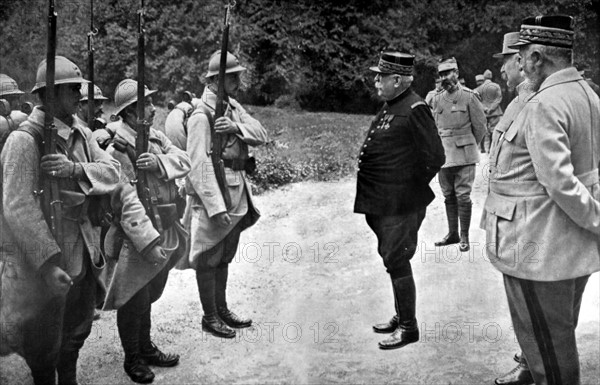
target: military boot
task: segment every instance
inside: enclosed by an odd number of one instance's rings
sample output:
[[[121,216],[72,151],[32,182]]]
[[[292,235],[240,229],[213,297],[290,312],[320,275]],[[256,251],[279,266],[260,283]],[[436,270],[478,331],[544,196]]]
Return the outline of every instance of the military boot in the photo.
[[[125,353],[124,368],[125,371],[132,381],[139,383],[151,383],[154,379],[155,375],[140,355],[139,339],[141,320],[142,318],[130,312],[124,312],[122,308],[117,311],[117,323],[120,339]]]
[[[397,299],[396,290],[392,279],[392,285],[394,301],[395,309],[396,313],[389,321],[385,323],[381,323],[373,325],[373,331],[377,333],[385,334],[392,333],[398,328],[399,324],[399,316],[398,318],[399,310],[398,303]]]
[[[247,319],[240,317],[228,309],[226,298],[226,294],[228,274],[228,264],[223,267],[216,268],[215,297],[218,315],[225,324],[232,328],[243,328],[250,327],[252,323],[252,319]]]
[[[417,322],[415,315],[416,305],[416,289],[412,275],[399,278],[395,278],[392,280],[398,308],[398,326],[389,339],[379,342],[379,348],[385,350],[397,349],[419,340],[419,332]]]
[[[447,202],[445,203],[447,219],[449,231],[448,233],[442,240],[435,242],[435,246],[444,246],[459,243],[460,240],[458,230],[458,217],[459,219],[458,210],[458,205],[454,202]]]
[[[216,273],[215,268],[207,271],[198,271],[197,269],[196,276],[200,295],[201,303],[203,308],[204,314],[202,318],[202,330],[218,337],[227,338],[234,338],[236,334],[235,330],[230,329],[221,319],[217,313],[215,293],[216,293]]]
[[[507,373],[502,376],[495,379],[495,384],[500,385],[527,385],[534,384],[534,381],[528,366],[525,362],[520,362],[514,369]]]
[[[77,377],[76,372],[79,353],[77,350],[73,352],[62,352],[60,355],[58,365],[57,363],[58,383],[60,385],[77,385]]]
[[[469,237],[469,230],[470,226],[472,209],[472,205],[470,201],[468,202],[458,203],[458,212],[460,220],[460,237],[459,248],[461,252],[464,252],[470,250]]]
[[[151,340],[150,332],[151,330],[151,307],[149,307],[147,311],[140,317],[140,332],[139,337],[140,353],[141,359],[142,357],[148,366],[169,367],[176,366],[179,362],[180,356],[176,354],[167,354],[160,351],[156,345]]]

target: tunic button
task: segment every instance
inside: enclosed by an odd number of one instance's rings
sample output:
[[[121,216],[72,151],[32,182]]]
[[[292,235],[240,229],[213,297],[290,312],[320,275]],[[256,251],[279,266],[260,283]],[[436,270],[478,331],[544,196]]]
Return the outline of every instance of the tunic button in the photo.
[[[368,139],[367,137],[367,141],[371,141],[371,140],[370,136]]]
[[[363,144],[365,145],[362,147],[366,148],[367,146],[367,144]]]
[[[363,155],[365,153],[361,151],[360,154],[361,155]]]
[[[372,130],[371,129],[371,133],[374,133],[376,131]]]
[[[362,162],[359,158],[358,163],[360,164]]]

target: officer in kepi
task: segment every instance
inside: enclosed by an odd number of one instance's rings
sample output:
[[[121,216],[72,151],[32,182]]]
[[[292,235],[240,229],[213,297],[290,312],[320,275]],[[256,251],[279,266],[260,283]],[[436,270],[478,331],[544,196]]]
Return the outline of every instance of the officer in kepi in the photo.
[[[458,81],[459,72],[457,62],[453,57],[441,61],[438,66],[438,70],[444,90],[438,98],[433,113],[441,140],[445,150],[446,161],[439,173],[440,186],[445,199],[446,212],[449,230],[446,236],[441,240],[435,243],[436,247],[459,243],[459,249],[464,252],[470,250],[469,239],[469,229],[471,220],[472,204],[470,196],[476,172],[475,165],[479,160],[478,144],[482,139],[486,131],[487,121],[482,104],[477,93],[460,85]],[[460,221],[460,236],[459,233],[459,219]]]
[[[3,144],[9,133],[13,131],[23,122],[27,119],[27,114],[20,110],[20,99],[24,92],[20,90],[15,80],[5,74],[0,74],[0,144]]]
[[[429,183],[445,162],[444,151],[429,107],[412,89],[414,55],[389,51],[381,54],[378,65],[369,69],[375,73],[375,85],[378,95],[386,102],[369,128],[360,152],[358,163],[357,189],[354,212],[364,214],[367,223],[378,238],[378,250],[391,280],[395,305],[395,314],[388,322],[374,325],[373,330],[377,333],[391,333],[391,337],[379,343],[380,349],[396,349],[419,340],[419,331],[415,314],[416,306],[416,290],[410,261],[416,251],[418,231],[426,213],[426,207],[435,199]]]

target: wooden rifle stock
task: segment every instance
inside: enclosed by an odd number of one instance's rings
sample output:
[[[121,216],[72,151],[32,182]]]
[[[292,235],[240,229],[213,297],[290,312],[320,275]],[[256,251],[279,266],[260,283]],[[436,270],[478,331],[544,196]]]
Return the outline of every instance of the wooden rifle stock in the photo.
[[[44,154],[55,154],[57,146],[57,130],[54,124],[55,106],[55,67],[56,45],[57,15],[55,9],[55,0],[49,0],[48,21],[48,38],[47,43],[45,100],[44,104],[45,110],[44,133]],[[61,250],[64,246],[64,237],[62,225],[62,204],[58,179],[51,177],[43,176],[43,206],[45,209],[46,219],[51,229],[53,235]]]
[[[135,152],[138,159],[141,154],[148,152],[149,144],[149,125],[145,118],[145,39],[143,26],[144,10],[144,0],[141,0],[141,8],[138,17],[139,24],[138,39],[138,54],[137,101],[137,116]],[[139,169],[134,161],[134,167],[136,170],[136,185],[138,196],[146,211],[156,230],[162,233],[163,229],[161,220],[156,205],[159,202],[153,202],[153,198],[148,183],[147,172]]]
[[[217,134],[213,124],[211,127],[211,136],[212,140],[211,157],[217,182],[225,203],[226,208],[229,210],[232,206],[231,198],[226,181],[226,177],[224,165],[221,155],[223,145],[222,143],[224,138],[222,134]],[[229,30],[229,18],[230,6],[227,4],[222,37],[218,82],[217,97],[214,121],[223,116],[225,112],[225,79],[227,59],[228,40]]]

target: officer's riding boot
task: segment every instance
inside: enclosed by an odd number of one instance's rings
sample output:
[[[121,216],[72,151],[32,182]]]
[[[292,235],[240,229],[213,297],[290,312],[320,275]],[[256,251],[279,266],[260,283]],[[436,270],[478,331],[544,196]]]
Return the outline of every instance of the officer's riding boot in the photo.
[[[524,356],[521,356],[519,363],[514,369],[507,373],[502,376],[495,379],[495,384],[500,385],[527,385],[534,384],[534,381],[528,366],[528,364]]]
[[[171,367],[177,365],[180,357],[176,354],[166,354],[160,351],[156,345],[151,340],[150,332],[151,330],[151,304],[140,318],[140,333],[139,337],[140,351],[140,355],[148,365],[162,367]]]
[[[32,375],[34,383],[34,385],[56,385],[56,377],[55,368],[50,368],[52,369],[42,370],[32,371]]]
[[[61,352],[59,360],[57,367],[58,379],[58,385],[77,385],[77,377],[76,372],[79,353],[77,350],[72,352]]]
[[[202,320],[202,330],[218,337],[229,338],[234,338],[236,334],[235,330],[230,329],[219,317],[217,313],[215,291],[216,293],[216,269],[212,269],[204,271],[196,270],[196,276],[200,297],[204,313]]]
[[[464,252],[470,250],[469,239],[469,230],[471,219],[472,206],[470,201],[468,202],[463,202],[458,204],[458,210],[460,221],[460,239],[459,248],[461,252]]]
[[[447,219],[449,230],[448,234],[441,240],[437,242],[435,242],[435,246],[442,246],[459,243],[460,240],[458,232],[458,221],[459,215],[458,210],[458,206],[456,202],[447,202],[445,203]]]
[[[155,377],[152,371],[141,356],[139,346],[139,338],[141,319],[136,315],[132,313],[122,311],[123,307],[117,311],[117,324],[120,338],[125,354],[124,369],[132,381],[139,383],[151,383]]]
[[[379,342],[380,349],[388,350],[401,348],[411,343],[419,341],[419,332],[417,322],[415,315],[416,301],[416,290],[413,275],[392,279],[394,286],[397,304],[398,304],[398,326],[389,339]]]
[[[396,292],[395,288],[393,284],[393,279],[392,281],[392,286],[396,313],[389,321],[385,323],[381,323],[373,325],[373,331],[377,333],[385,334],[392,333],[397,329],[399,322],[399,310]]]
[[[218,315],[225,324],[232,328],[245,328],[251,326],[253,320],[249,319],[245,319],[237,315],[229,310],[226,301],[226,294],[228,274],[228,265],[226,264],[223,266],[219,266],[216,270],[216,279],[215,296]]]

